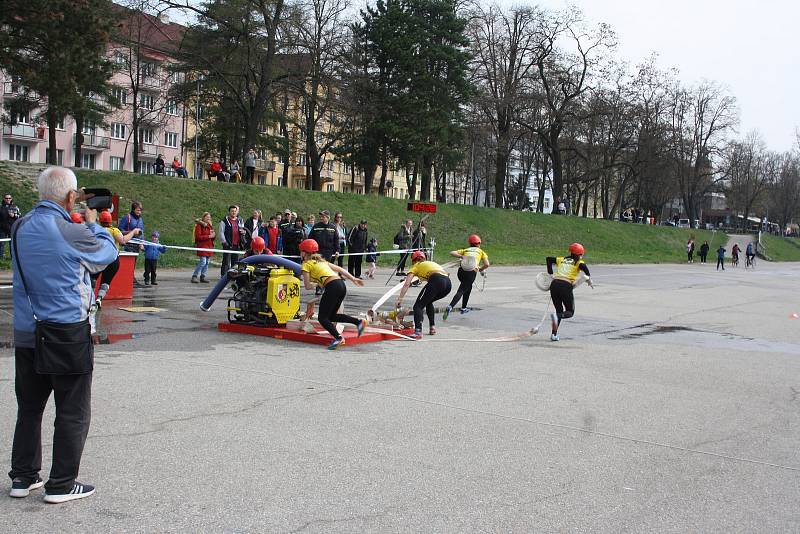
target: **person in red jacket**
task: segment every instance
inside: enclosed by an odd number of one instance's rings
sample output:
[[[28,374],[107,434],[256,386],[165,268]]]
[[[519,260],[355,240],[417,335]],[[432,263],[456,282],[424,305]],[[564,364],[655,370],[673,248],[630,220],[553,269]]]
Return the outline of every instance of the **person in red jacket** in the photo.
[[[201,218],[196,220],[196,224],[194,230],[194,235],[195,247],[210,249],[214,247],[215,234],[211,217],[210,212],[204,212]],[[191,283],[208,283],[206,276],[210,259],[213,255],[213,252],[203,251],[196,251],[199,258],[191,279]]]
[[[278,251],[279,255],[282,253],[282,249],[280,237],[280,229],[278,227],[276,218],[273,215],[270,219],[264,235],[267,248],[273,251]]]

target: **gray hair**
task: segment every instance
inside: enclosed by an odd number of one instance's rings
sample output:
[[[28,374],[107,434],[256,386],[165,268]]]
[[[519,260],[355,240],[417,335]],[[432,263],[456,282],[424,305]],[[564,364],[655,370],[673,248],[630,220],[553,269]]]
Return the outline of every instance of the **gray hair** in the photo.
[[[38,180],[38,188],[40,200],[48,200],[59,203],[63,203],[69,192],[77,190],[77,180],[75,175],[72,170],[64,167],[50,166],[40,173]]]

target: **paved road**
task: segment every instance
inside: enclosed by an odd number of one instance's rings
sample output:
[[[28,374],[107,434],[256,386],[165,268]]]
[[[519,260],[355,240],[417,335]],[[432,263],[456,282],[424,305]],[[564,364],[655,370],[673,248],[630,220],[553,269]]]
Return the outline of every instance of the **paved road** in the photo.
[[[39,494],[18,501],[0,495],[0,531],[179,532],[734,532],[796,532],[800,530],[800,323],[790,315],[800,312],[800,264],[760,264],[754,273],[732,268],[717,274],[712,265],[594,266],[595,289],[577,289],[577,316],[562,326],[562,342],[551,344],[544,333],[516,342],[479,341],[526,331],[541,318],[547,299],[531,283],[538,268],[493,268],[484,292],[473,292],[474,312],[440,324],[440,334],[417,342],[387,342],[330,352],[315,346],[217,332],[214,327],[224,314],[219,305],[206,314],[196,310],[204,287],[188,285],[186,273],[163,273],[159,287],[137,290],[136,304],[165,308],[159,314],[134,314],[108,307],[103,312],[94,383],[93,420],[80,477],[98,486],[95,497],[59,506],[44,505]],[[0,313],[0,457],[8,463],[15,410],[7,313]],[[384,291],[383,279],[351,292],[348,311],[364,309]],[[51,410],[45,418],[45,466],[49,466]],[[7,292],[0,294],[0,311],[10,310]]]

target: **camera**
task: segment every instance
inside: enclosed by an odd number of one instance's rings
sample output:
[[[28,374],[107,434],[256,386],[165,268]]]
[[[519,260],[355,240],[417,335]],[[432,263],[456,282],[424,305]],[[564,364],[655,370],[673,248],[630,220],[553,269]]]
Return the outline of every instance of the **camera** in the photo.
[[[87,196],[92,195],[90,198],[87,198],[86,203],[87,208],[98,210],[108,209],[112,208],[112,200],[113,194],[109,189],[101,188],[85,188],[84,192]]]

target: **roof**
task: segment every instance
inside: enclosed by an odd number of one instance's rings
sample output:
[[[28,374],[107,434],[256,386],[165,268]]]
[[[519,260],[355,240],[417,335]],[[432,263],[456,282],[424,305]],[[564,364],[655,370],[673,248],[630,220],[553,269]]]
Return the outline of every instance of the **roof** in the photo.
[[[180,24],[163,20],[156,16],[140,11],[117,5],[114,5],[114,9],[118,12],[120,19],[114,39],[118,44],[126,45],[131,42],[137,42],[142,48],[143,54],[154,59],[162,61],[178,48],[187,28]]]

